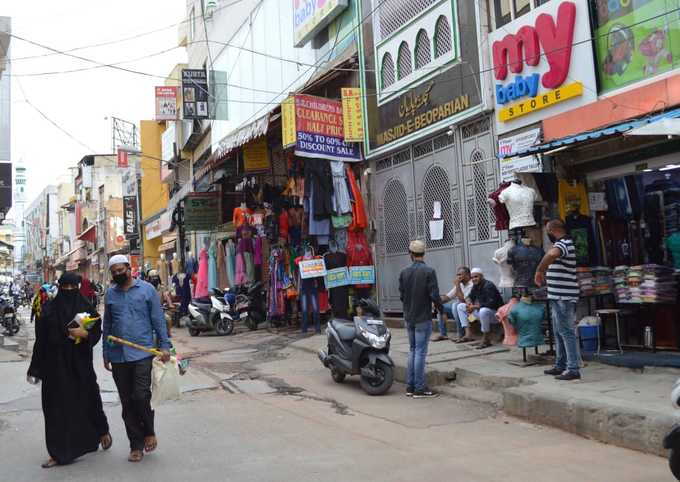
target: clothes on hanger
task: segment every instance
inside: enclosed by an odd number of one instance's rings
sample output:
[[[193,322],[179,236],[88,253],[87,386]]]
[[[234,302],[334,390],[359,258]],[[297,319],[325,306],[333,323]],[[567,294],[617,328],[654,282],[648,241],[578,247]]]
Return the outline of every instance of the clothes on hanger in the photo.
[[[236,207],[233,211],[233,222],[235,227],[238,228],[248,225],[250,221],[251,216],[253,215],[253,211],[249,208]]]
[[[333,187],[330,161],[323,159],[316,159],[312,162],[305,162],[304,168],[305,186],[305,196],[316,198],[311,206],[310,217],[310,229],[312,224],[312,219],[317,220],[324,220],[329,218],[333,212],[332,205]]]
[[[499,199],[500,194],[508,187],[510,186],[510,182],[502,182],[495,191],[488,196],[490,205],[492,208],[496,219],[495,226],[496,231],[507,230],[509,226],[509,214],[506,206]]]
[[[235,277],[235,266],[236,262],[235,257],[236,248],[234,243],[232,239],[229,239],[225,245],[225,260],[228,283],[228,286],[236,286]]]
[[[588,217],[590,213],[589,203],[587,194],[585,184],[581,182],[577,182],[561,179],[559,182],[559,196],[558,200],[559,214],[561,219],[565,219],[568,214],[573,212],[577,212]]]
[[[577,213],[568,214],[565,220],[566,228],[574,243],[577,266],[595,266],[599,264],[596,258],[596,253],[594,237],[592,230],[592,221],[590,217]]]
[[[199,257],[197,279],[196,285],[194,291],[194,298],[203,298],[209,295],[208,279],[209,273],[209,263],[207,250],[204,247],[200,252]]]
[[[221,241],[216,241],[216,256],[217,272],[218,288],[222,290],[226,288],[230,287],[227,271],[227,266],[226,261],[225,250],[222,245]]]
[[[362,195],[351,167],[347,165],[346,169],[347,173],[347,179],[349,183],[352,201],[352,223],[349,227],[350,230],[355,231],[359,231],[368,228],[368,220]]]
[[[218,285],[217,258],[215,243],[210,241],[210,245],[208,251],[208,289],[212,290],[216,288],[223,288]]]
[[[346,174],[344,162],[340,161],[331,161],[330,164],[332,175],[333,186],[332,209],[335,214],[340,214],[351,213],[352,210],[350,197],[346,179]]]

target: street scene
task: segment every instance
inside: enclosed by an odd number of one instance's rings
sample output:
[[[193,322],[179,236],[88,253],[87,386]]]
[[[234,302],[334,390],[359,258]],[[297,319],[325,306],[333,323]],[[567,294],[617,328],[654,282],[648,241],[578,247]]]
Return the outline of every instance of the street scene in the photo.
[[[410,481],[423,479],[480,482],[527,480],[657,482],[680,479],[680,0],[159,0],[104,2],[7,0],[0,10],[0,480]]]

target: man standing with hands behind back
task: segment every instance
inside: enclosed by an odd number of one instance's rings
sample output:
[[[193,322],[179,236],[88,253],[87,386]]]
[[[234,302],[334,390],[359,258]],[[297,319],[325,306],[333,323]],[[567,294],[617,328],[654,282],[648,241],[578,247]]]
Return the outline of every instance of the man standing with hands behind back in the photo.
[[[103,323],[103,349],[104,365],[107,370],[112,371],[122,405],[122,414],[130,444],[130,454],[128,458],[129,462],[138,462],[143,459],[144,453],[155,450],[157,443],[154,428],[154,412],[151,407],[151,385],[152,355],[127,346],[109,344],[107,341],[109,334],[149,348],[154,348],[153,332],[155,332],[160,344],[163,363],[170,359],[171,344],[168,337],[166,323],[157,292],[150,283],[132,278],[130,262],[125,255],[115,255],[109,259],[109,268],[114,284],[107,290],[105,298],[105,313]]]

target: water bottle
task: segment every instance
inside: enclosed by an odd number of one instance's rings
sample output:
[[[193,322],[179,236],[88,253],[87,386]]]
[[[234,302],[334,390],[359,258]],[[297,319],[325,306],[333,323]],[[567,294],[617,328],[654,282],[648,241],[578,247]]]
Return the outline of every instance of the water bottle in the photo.
[[[651,326],[646,326],[644,330],[644,339],[643,344],[645,348],[652,348],[652,330]]]

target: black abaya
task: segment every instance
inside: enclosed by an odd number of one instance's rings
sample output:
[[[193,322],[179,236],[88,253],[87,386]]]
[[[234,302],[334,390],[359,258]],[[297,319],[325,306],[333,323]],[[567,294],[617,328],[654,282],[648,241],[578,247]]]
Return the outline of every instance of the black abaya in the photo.
[[[69,338],[66,326],[77,313],[86,312],[96,316],[96,311],[89,302],[78,293],[76,297],[70,299],[60,293],[55,299],[44,306],[42,316],[36,321],[36,339],[28,375],[42,379],[42,405],[45,421],[46,443],[49,455],[60,464],[66,464],[83,455],[97,450],[102,436],[106,435],[109,430],[93,365],[92,347],[101,339],[101,321],[96,322],[89,331],[89,337],[77,344]]]

